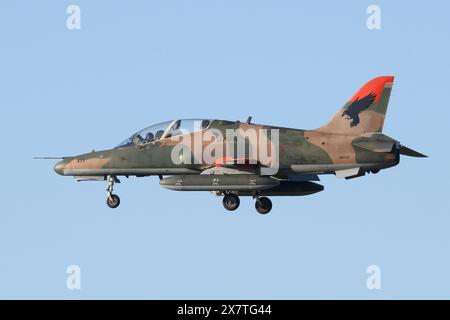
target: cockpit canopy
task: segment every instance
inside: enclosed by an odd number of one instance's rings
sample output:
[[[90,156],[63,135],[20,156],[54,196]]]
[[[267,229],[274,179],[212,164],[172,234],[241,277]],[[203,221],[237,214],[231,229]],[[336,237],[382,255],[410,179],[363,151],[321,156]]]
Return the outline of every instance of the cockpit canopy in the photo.
[[[202,119],[184,119],[180,120],[176,120],[168,121],[156,124],[146,128],[134,134],[129,138],[117,146],[116,148],[120,148],[129,147],[135,145],[140,145],[157,141],[165,138],[169,138],[174,136],[191,133],[202,130],[208,128],[212,120]]]

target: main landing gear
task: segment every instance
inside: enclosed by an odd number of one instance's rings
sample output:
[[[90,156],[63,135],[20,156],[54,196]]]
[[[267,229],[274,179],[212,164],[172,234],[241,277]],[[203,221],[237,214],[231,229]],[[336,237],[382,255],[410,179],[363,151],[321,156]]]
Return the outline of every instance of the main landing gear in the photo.
[[[238,209],[240,202],[239,196],[233,193],[226,193],[223,198],[223,205],[226,210],[231,211]],[[263,197],[255,196],[256,200],[255,205],[257,212],[264,215],[270,212],[272,208],[272,203],[270,199],[266,197]]]
[[[272,203],[270,199],[266,197],[259,197],[256,199],[255,206],[257,212],[264,215],[270,212],[272,208]]]
[[[239,206],[240,205],[240,201],[239,197],[236,194],[230,193],[227,194],[226,193],[223,199],[223,204],[224,208],[230,211],[232,211],[236,210]]]
[[[109,207],[113,209],[118,207],[120,204],[120,199],[118,195],[114,194],[113,195],[113,191],[114,183],[120,183],[120,179],[119,181],[115,176],[110,176],[108,179],[108,186],[106,190],[107,192],[107,198],[106,202],[108,206]]]

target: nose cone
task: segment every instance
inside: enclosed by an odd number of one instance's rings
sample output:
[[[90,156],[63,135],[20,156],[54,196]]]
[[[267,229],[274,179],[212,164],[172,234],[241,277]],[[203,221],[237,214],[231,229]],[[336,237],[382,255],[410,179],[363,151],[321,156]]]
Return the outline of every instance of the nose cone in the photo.
[[[53,167],[55,168],[53,168],[56,173],[60,175],[64,175],[65,160],[64,162],[64,160],[59,162]]]

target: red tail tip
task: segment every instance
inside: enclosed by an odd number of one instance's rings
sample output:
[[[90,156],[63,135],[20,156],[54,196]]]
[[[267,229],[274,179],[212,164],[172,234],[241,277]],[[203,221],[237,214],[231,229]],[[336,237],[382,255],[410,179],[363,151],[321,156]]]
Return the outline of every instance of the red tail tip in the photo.
[[[353,102],[370,94],[373,93],[377,96],[375,98],[376,102],[378,100],[380,96],[382,91],[387,84],[392,84],[394,81],[394,76],[381,76],[371,80],[368,82],[362,87],[359,90],[359,91],[348,101]]]

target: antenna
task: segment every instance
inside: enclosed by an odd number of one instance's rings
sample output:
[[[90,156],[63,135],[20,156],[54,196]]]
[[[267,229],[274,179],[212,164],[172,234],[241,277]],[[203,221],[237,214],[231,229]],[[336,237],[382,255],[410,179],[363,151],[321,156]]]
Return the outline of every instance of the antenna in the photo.
[[[249,116],[246,122],[247,124],[251,124],[252,116]]]

